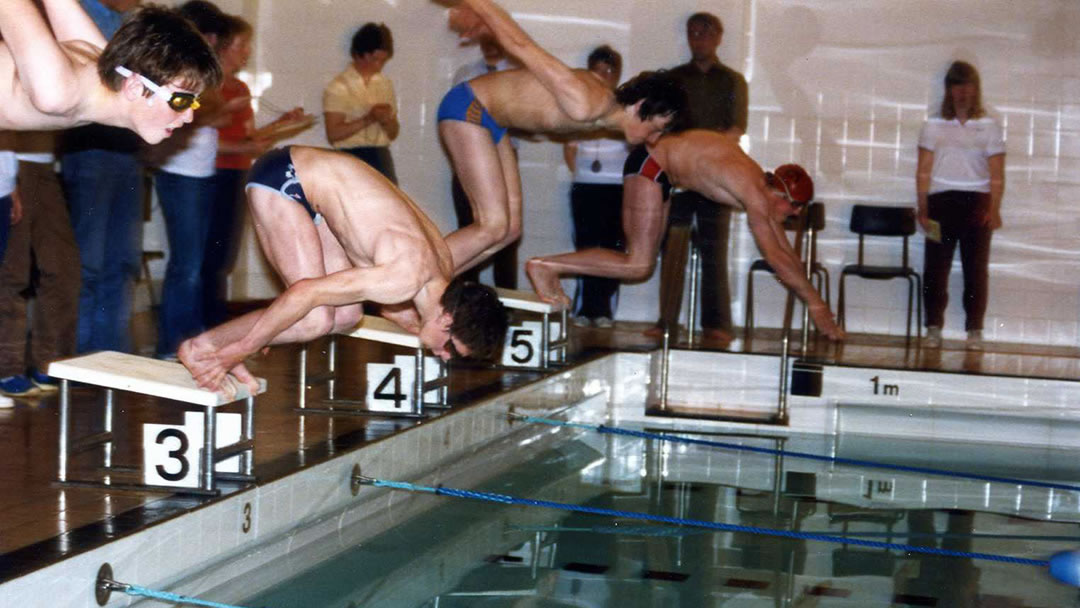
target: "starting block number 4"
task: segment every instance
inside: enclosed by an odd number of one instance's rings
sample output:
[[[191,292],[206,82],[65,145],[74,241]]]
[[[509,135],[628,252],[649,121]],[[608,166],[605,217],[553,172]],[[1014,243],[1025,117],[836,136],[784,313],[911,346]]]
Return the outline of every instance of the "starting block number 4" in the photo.
[[[415,383],[415,356],[396,355],[392,364],[380,363],[368,363],[366,369],[366,389],[365,404],[368,410],[384,412],[413,412],[413,390]],[[440,373],[440,361],[433,357],[426,357],[424,368],[425,382],[437,379]],[[433,402],[438,400],[438,389],[432,389],[425,394],[425,401]]]
[[[525,321],[519,325],[511,326],[508,330],[504,345],[501,364],[508,367],[542,367],[541,339],[543,323],[539,321]],[[559,337],[560,331],[560,323],[552,321],[549,325],[549,344]]]
[[[204,416],[202,412],[186,411],[183,425],[143,424],[143,484],[194,488],[199,486],[200,453],[204,444]],[[227,446],[240,440],[242,415],[237,413],[216,413],[215,447]],[[239,472],[240,455],[219,462],[214,470],[220,472]]]

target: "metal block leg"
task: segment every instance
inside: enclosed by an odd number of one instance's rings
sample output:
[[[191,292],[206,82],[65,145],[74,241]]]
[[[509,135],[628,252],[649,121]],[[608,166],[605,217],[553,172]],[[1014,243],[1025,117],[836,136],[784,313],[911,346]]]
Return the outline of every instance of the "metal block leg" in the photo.
[[[425,369],[424,353],[423,348],[417,348],[415,356],[415,374],[413,390],[413,407],[412,414],[418,416],[423,416],[424,387],[425,381],[424,375]]]
[[[248,441],[254,441],[254,396],[248,396],[245,401],[244,416],[243,435],[242,439]],[[252,442],[252,447],[244,451],[242,457],[242,472],[246,475],[253,475],[254,453],[254,445]]]
[[[306,343],[301,346],[300,354],[298,380],[298,407],[302,409],[306,408],[307,369],[308,349],[308,344]]]
[[[200,488],[207,491],[214,491],[214,472],[215,460],[214,447],[216,431],[216,422],[214,409],[208,406],[204,408],[204,441],[202,457],[202,479],[200,483]]]
[[[70,411],[70,382],[66,379],[61,379],[60,384],[59,440],[58,451],[58,481],[63,482],[67,482],[68,449],[69,445],[70,419],[69,413]]]
[[[549,364],[550,354],[549,350],[550,346],[550,314],[545,312],[542,316],[542,329],[540,347],[541,363],[540,367],[543,369],[549,369]]]
[[[750,341],[754,323],[753,298],[753,272],[752,270],[747,273],[746,301],[744,319],[744,341]]]
[[[690,285],[688,319],[688,344],[690,348],[694,348],[697,325],[698,294],[700,287],[701,261],[699,246],[691,240],[689,265],[690,267]]]

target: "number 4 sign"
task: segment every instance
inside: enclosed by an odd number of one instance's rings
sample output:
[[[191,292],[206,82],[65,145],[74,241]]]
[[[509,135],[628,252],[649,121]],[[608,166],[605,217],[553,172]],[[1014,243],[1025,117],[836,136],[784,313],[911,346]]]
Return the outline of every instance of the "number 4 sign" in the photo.
[[[397,354],[392,364],[368,363],[366,369],[366,394],[365,403],[367,408],[372,411],[409,413],[413,411],[413,393],[415,382],[415,357]],[[440,373],[440,361],[433,357],[426,357],[424,366],[425,382],[437,379]],[[425,401],[438,401],[438,389],[432,389],[425,394]]]
[[[204,440],[204,416],[202,412],[186,411],[183,425],[143,424],[143,484],[194,488],[199,486],[200,455]],[[241,413],[216,413],[215,447],[227,446],[240,440],[241,433]],[[239,472],[239,455],[217,463],[214,471],[227,472]]]

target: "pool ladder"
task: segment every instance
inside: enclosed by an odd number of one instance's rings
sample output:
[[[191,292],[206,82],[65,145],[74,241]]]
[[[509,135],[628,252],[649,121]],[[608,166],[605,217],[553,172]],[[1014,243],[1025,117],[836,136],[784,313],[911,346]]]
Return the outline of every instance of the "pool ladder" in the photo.
[[[697,307],[696,302],[700,285],[701,263],[699,248],[691,245],[692,231],[690,227],[674,226],[668,231],[667,252],[675,261],[674,276],[684,276],[687,261],[690,267],[690,278],[688,312],[688,346],[693,349],[695,342]],[[665,411],[668,407],[672,332],[678,325],[682,287],[681,281],[677,288],[661,294],[662,352],[658,410]],[[790,333],[794,314],[795,294],[791,289],[787,289],[781,339],[780,373],[776,419],[777,424],[786,424],[788,420],[789,377],[791,372],[791,356]],[[805,206],[800,212],[797,223],[795,250],[800,252],[805,274],[808,280],[812,277],[813,265],[816,255],[815,227],[808,214],[809,207]],[[804,359],[808,353],[810,322],[809,307],[804,305],[802,313],[801,339],[799,356]]]

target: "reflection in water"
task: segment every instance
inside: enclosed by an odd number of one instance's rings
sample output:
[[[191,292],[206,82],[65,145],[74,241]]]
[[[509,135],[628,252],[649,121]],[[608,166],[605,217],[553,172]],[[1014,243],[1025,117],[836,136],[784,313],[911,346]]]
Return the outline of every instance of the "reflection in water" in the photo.
[[[424,496],[431,510],[400,523],[298,575],[304,560],[291,555],[278,588],[242,603],[280,607],[325,605],[453,607],[692,607],[749,603],[787,608],[839,601],[852,606],[1071,606],[1076,590],[1049,583],[1033,567],[810,540],[725,532],[675,525],[653,525],[630,519]],[[609,437],[565,444],[539,453],[525,466],[488,481],[475,489],[607,509],[793,531],[837,535],[951,550],[1042,558],[1075,543],[1075,524],[1016,520],[992,513],[995,502],[981,502],[983,513],[950,508],[964,499],[973,505],[986,483],[936,480],[895,474],[870,480],[864,471],[832,465],[815,473],[772,456],[740,455],[702,448],[673,449],[661,442]],[[920,444],[919,453],[941,462],[954,449],[945,444]],[[780,446],[792,440],[760,437],[743,441]],[[345,529],[330,545],[351,536]],[[927,508],[911,509],[920,497]]]

